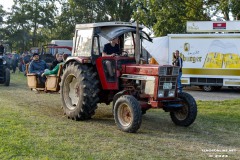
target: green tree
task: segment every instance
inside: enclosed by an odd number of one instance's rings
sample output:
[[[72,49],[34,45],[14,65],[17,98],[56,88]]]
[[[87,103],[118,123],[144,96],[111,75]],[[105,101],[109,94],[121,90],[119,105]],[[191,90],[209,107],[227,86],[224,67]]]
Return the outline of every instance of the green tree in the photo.
[[[56,27],[54,31],[55,39],[72,39],[74,32],[75,24],[80,23],[93,23],[97,22],[116,21],[130,21],[131,17],[132,17],[134,5],[133,7],[131,4],[134,0],[101,0],[103,1],[95,0],[62,0],[60,1],[59,1],[61,5],[61,13],[60,15],[56,17]]]
[[[183,1],[175,0],[135,0],[133,4],[134,5],[136,9],[133,16],[135,20],[136,19],[141,23],[148,27],[153,29],[154,34],[157,36],[162,36],[166,35],[170,33],[185,33],[186,31],[186,22],[189,21],[195,21],[210,20],[210,18],[203,7],[205,5],[204,4],[203,0],[194,0],[196,1],[188,0],[181,0]]]
[[[8,14],[8,19],[6,23],[7,27],[6,28],[8,31],[9,35],[8,39],[12,42],[12,47],[15,48],[21,48],[21,51],[28,49],[33,46],[39,46],[41,42],[44,42],[50,36],[49,34],[43,35],[41,31],[42,31],[42,28],[46,28],[50,30],[54,28],[55,26],[55,19],[54,17],[56,16],[57,8],[55,4],[55,0],[45,0],[43,4],[41,1],[35,0],[14,0],[14,5],[11,9],[12,14]],[[45,36],[45,38],[41,37]]]
[[[240,20],[240,1],[238,0],[231,0],[229,5],[231,8],[230,9],[232,13],[234,20]]]
[[[70,10],[70,11],[75,18],[76,22],[81,23],[89,23],[107,21],[111,21],[115,20],[120,21],[130,21],[133,11],[134,7],[130,4],[134,1],[132,0],[100,0],[102,1],[96,0],[69,0]]]
[[[6,14],[7,13],[3,10],[3,6],[1,5],[0,5],[0,41],[4,40],[5,38],[6,29],[4,27],[4,18]]]
[[[211,17],[217,16],[215,17],[221,18],[221,20],[224,20],[229,21],[230,19],[230,17],[231,13],[234,19],[235,20],[239,20],[240,16],[240,1],[238,0],[205,0],[205,4],[206,8],[208,11]]]
[[[0,26],[2,24],[5,12],[3,9],[3,7],[4,6],[0,5]]]

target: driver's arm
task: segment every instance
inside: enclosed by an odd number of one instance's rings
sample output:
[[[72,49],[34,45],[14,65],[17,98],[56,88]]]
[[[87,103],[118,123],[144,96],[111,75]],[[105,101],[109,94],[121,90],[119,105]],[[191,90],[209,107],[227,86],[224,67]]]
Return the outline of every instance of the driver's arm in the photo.
[[[117,54],[113,53],[109,55],[107,53],[103,52],[102,51],[102,56],[105,57],[112,57],[116,55]]]
[[[124,48],[121,48],[121,56],[128,56],[128,51],[124,50]]]

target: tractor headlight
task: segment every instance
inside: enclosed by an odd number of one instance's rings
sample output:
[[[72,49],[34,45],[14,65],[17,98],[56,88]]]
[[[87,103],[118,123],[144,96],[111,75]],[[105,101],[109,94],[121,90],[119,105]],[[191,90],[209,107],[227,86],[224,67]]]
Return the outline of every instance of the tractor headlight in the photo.
[[[164,91],[163,90],[159,90],[158,93],[158,97],[164,97]]]
[[[3,62],[4,65],[7,63],[4,59]]]
[[[175,90],[170,90],[168,94],[168,97],[174,97],[175,95]]]

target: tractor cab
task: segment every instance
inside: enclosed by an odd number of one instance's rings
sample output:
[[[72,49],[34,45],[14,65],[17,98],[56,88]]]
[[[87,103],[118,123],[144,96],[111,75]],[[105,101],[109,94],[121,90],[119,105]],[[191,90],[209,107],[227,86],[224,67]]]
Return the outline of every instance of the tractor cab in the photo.
[[[136,41],[135,43],[136,31],[136,24],[132,23],[124,22],[102,22],[104,23],[82,24],[77,24],[75,33],[72,56],[84,57],[89,60],[90,60],[92,64],[96,64],[96,59],[102,56],[103,48],[105,44],[109,43],[113,38],[118,37],[119,39],[119,48],[121,52],[125,52],[128,56],[134,58],[135,53]],[[141,39],[146,39],[150,41],[151,41],[151,39],[143,30],[142,32],[143,26],[140,26],[141,34]]]
[[[99,74],[100,79],[103,89],[110,90],[114,89],[118,91],[119,87],[118,82],[122,64],[136,64],[135,57],[136,41],[135,43],[136,35],[136,24],[127,22],[102,22],[104,23],[82,24],[77,24],[74,38],[72,56],[68,61],[74,61],[78,57],[80,63],[90,63],[95,66]],[[118,37],[118,44],[120,52],[119,55],[124,55],[126,56],[104,57],[102,55],[103,49],[105,44],[109,43],[114,37]],[[105,61],[110,61],[112,66],[113,71],[115,75],[112,77],[109,76],[106,65]],[[151,38],[142,30],[144,26],[140,26],[140,38],[141,40],[145,39],[151,41]],[[140,51],[142,48],[140,44]]]

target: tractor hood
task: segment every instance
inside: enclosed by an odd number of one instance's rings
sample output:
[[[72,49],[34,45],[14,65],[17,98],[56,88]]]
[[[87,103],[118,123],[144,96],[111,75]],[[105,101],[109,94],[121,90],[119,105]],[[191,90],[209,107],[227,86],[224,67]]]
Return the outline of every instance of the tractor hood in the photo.
[[[130,64],[126,65],[122,65],[122,74],[127,74],[146,75],[157,76],[159,72],[159,66],[157,65],[141,64],[142,65],[133,64]]]
[[[179,68],[178,66],[164,65],[163,66],[147,64],[143,64],[139,65],[135,64],[128,64],[126,65],[122,65],[122,72],[123,76],[125,74],[144,75],[153,76],[163,75],[167,75],[171,76],[173,75],[175,76],[179,74]]]

